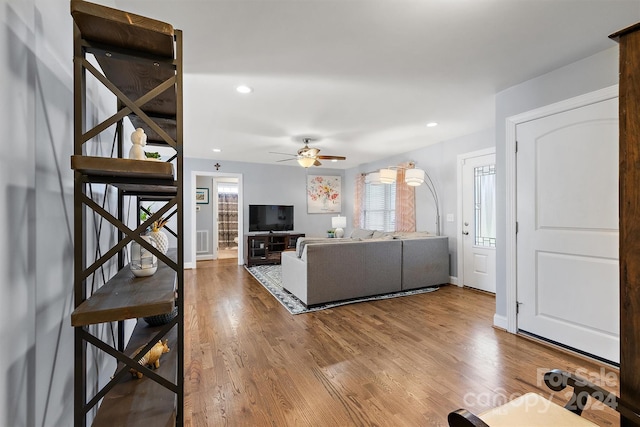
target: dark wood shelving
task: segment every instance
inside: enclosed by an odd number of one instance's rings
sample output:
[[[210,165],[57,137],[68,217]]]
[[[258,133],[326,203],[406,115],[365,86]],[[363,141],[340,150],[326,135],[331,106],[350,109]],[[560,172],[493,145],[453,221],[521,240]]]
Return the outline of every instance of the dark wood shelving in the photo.
[[[172,58],[174,57],[174,29],[170,24],[124,11],[90,3],[83,0],[72,0],[70,4],[72,16],[84,39],[98,42],[113,46],[131,49]]]
[[[177,75],[173,64],[176,54],[174,39],[175,31],[171,24],[80,0],[72,0],[70,5],[73,18],[81,33],[88,52],[93,54],[108,80],[133,102],[142,96],[152,92],[157,86]],[[138,106],[173,140],[177,140],[177,96],[175,88],[172,84],[165,90]],[[134,127],[142,127],[147,135],[147,142],[152,145],[167,145],[166,141],[138,115],[131,113],[129,117]]]
[[[127,374],[104,398],[93,423],[94,427],[134,426],[173,427],[176,422],[176,397],[175,393],[146,377],[139,379]],[[154,371],[169,381],[176,383],[176,368],[178,352],[177,347],[177,335],[174,327],[165,337],[171,350],[160,357],[160,367]],[[138,320],[134,332],[123,354],[132,356],[138,348],[148,343],[159,330],[160,326],[149,327],[143,320]],[[119,364],[118,369],[122,368],[124,364]]]
[[[135,277],[127,266],[119,271],[105,284],[79,305],[71,314],[71,322],[73,327],[171,313],[173,309],[175,300],[176,280],[176,271],[159,261],[156,273],[147,277]],[[171,250],[168,257],[172,257]]]
[[[245,253],[245,264],[249,267],[262,264],[279,264],[281,261],[281,252],[288,250],[295,250],[297,239],[306,235],[299,233],[270,233],[268,234],[249,234],[245,236],[246,240]]]
[[[167,181],[174,183],[174,171],[173,164],[167,162],[104,157],[72,155],[71,160],[71,168],[76,171],[89,177],[102,177],[139,178],[154,180],[163,180],[163,184]]]
[[[81,0],[70,0],[70,10],[74,24],[74,146],[71,167],[75,172],[74,191],[75,273],[74,308],[70,321],[75,330],[74,424],[79,427],[86,427],[90,413],[98,408],[93,426],[132,426],[137,425],[174,426],[183,424],[183,284],[184,280],[183,199],[177,197],[183,186],[182,32],[167,23]],[[125,239],[136,217],[129,221],[124,199],[134,197],[139,211],[141,200],[164,202],[160,210],[176,222],[174,231],[169,230],[176,238],[177,250],[169,251],[164,263],[159,259],[156,274],[138,279],[124,263]],[[96,392],[86,369],[88,342],[117,358],[128,355],[160,333],[169,340],[170,353],[162,355],[160,368],[156,371],[164,380],[150,376],[133,380],[128,373],[114,385],[110,382]],[[171,147],[176,153],[168,162],[107,157],[85,156],[87,143],[115,125],[119,157],[125,150],[124,119],[129,118],[134,128],[142,128],[147,136],[147,144]],[[96,290],[90,290],[86,278],[97,271],[87,255],[94,249],[87,246],[88,212],[105,219],[118,229],[118,244],[105,255],[92,261],[102,265],[117,255],[118,272]],[[116,113],[87,129],[87,78],[99,82],[117,98]],[[123,320],[161,315],[176,313],[169,327],[152,328],[140,319],[132,336],[127,338]],[[117,205],[99,205],[90,195],[93,184],[106,184],[105,192],[117,193]],[[89,326],[107,322],[117,326],[117,339],[105,340]],[[89,54],[95,61],[88,60]]]

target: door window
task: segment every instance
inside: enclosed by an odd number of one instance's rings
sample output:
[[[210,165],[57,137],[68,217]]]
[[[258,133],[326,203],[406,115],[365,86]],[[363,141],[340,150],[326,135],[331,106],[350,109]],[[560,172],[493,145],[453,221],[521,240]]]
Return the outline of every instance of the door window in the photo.
[[[474,197],[475,219],[475,245],[485,247],[496,247],[496,227],[495,194],[495,179],[496,175],[495,164],[491,164],[474,168]]]

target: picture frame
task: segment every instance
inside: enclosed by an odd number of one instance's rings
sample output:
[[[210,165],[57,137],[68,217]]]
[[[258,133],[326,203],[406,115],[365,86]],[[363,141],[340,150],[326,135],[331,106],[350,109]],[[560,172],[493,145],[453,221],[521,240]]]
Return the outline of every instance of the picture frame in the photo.
[[[341,176],[317,176],[307,175],[307,210],[309,214],[318,213],[341,213]]]
[[[209,204],[209,188],[196,188],[196,195],[195,193],[196,204]]]

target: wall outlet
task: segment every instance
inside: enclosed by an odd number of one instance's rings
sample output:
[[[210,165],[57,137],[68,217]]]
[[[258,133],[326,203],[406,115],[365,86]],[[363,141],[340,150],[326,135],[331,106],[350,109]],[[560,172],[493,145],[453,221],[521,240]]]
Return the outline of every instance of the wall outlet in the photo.
[[[446,221],[449,222],[454,222],[454,214],[453,214],[450,213],[446,215]]]

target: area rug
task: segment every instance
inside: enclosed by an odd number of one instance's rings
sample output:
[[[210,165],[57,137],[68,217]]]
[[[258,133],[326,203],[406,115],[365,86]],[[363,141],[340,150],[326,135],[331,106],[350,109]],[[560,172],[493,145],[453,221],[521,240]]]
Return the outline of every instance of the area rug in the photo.
[[[282,288],[281,275],[281,265],[259,265],[261,266],[245,267],[250,274],[261,284],[292,314],[299,314],[322,310],[344,305],[367,301],[372,301],[414,295],[432,292],[438,290],[438,287],[431,287],[393,293],[370,297],[366,297],[337,302],[328,303],[307,308],[300,300],[290,293]]]

